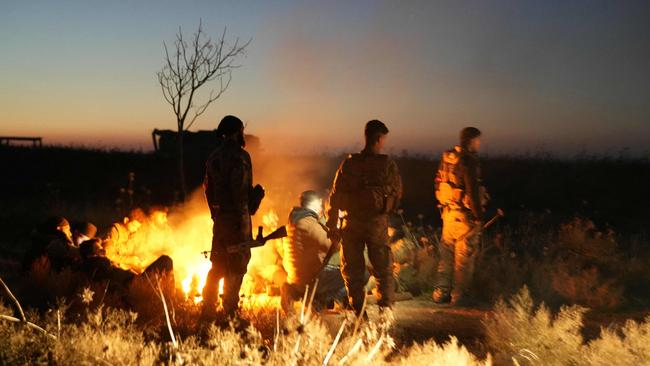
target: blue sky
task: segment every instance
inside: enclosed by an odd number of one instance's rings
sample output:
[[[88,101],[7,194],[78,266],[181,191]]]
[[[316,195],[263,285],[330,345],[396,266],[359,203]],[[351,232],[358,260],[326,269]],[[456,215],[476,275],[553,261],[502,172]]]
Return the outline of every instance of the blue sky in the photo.
[[[625,148],[644,153],[650,141],[650,3],[646,1],[321,1],[1,1],[0,8],[0,134],[39,135],[54,143],[150,148],[150,131],[154,128],[175,128],[174,116],[163,99],[154,74],[162,65],[162,41],[172,41],[179,26],[191,34],[201,19],[208,33],[218,35],[225,26],[231,38],[253,39],[241,68],[234,72],[232,86],[195,125],[198,129],[212,129],[224,114],[236,114],[247,122],[249,132],[260,135],[267,150],[287,152],[357,150],[364,122],[379,117],[391,127],[391,148],[433,153],[454,142],[459,128],[471,124],[483,129],[489,152],[524,151],[542,149],[560,153],[583,151],[614,154]]]

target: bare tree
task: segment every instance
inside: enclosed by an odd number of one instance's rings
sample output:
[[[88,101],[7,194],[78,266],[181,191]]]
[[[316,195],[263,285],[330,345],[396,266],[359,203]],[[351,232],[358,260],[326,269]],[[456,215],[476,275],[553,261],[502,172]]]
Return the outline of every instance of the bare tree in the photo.
[[[177,139],[178,159],[178,169],[181,197],[184,201],[187,193],[185,180],[183,135],[206,110],[210,104],[222,96],[229,86],[232,79],[232,71],[240,66],[239,59],[244,55],[246,47],[250,44],[250,40],[242,44],[237,37],[233,43],[226,42],[226,28],[215,42],[204,31],[200,22],[197,30],[189,41],[186,41],[180,27],[172,48],[163,42],[165,55],[164,65],[157,75],[165,100],[171,105],[176,118],[178,135]],[[199,98],[198,91],[205,85],[211,85],[210,91]]]

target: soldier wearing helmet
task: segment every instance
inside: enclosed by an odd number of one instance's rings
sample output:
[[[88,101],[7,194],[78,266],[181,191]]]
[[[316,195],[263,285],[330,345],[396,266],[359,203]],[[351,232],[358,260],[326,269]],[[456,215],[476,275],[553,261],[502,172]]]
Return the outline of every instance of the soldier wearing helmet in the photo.
[[[240,288],[251,256],[250,249],[234,253],[227,253],[227,247],[252,239],[251,217],[258,209],[264,194],[260,185],[253,187],[252,165],[250,156],[245,149],[244,125],[239,118],[230,115],[223,118],[218,126],[217,133],[220,139],[219,145],[211,154],[206,163],[206,172],[204,184],[205,192],[213,221],[213,239],[210,259],[212,264],[203,292],[204,315],[211,318],[215,311],[218,298],[218,284],[220,279],[224,279],[222,302],[224,312],[230,316],[235,315],[238,308]]]

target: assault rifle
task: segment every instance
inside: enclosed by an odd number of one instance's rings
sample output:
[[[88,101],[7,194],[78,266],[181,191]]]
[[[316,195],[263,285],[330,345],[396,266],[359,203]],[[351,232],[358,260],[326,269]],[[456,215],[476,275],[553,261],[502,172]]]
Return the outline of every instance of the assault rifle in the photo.
[[[496,221],[505,216],[505,214],[503,210],[499,208],[496,213],[494,217],[491,218],[491,219],[481,226],[477,226],[469,230],[457,239],[455,240],[459,241],[463,240],[469,236],[472,235],[476,234],[488,228],[493,225]]]
[[[260,247],[266,244],[267,241],[283,238],[287,236],[286,226],[282,226],[277,229],[268,235],[263,237],[263,228],[261,225],[258,229],[258,234],[254,240],[245,241],[239,244],[231,245],[226,248],[227,253],[231,254],[240,252],[257,247]],[[209,258],[209,254],[211,254],[211,251],[203,251],[202,254],[207,258]]]

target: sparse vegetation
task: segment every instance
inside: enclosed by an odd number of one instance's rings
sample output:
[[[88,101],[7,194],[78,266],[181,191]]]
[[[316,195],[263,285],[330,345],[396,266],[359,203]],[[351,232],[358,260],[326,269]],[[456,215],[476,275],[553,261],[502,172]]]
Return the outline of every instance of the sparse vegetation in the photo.
[[[600,337],[585,343],[581,333],[586,308],[575,306],[564,307],[554,316],[545,304],[535,305],[526,287],[506,302],[501,300],[496,304],[493,315],[484,319],[487,347],[494,356],[488,354],[485,360],[472,354],[452,336],[443,345],[432,341],[397,349],[391,337],[379,321],[363,324],[357,334],[353,334],[354,319],[345,320],[340,341],[336,343],[330,332],[318,318],[301,321],[299,316],[283,320],[279,329],[275,329],[272,337],[265,337],[253,326],[243,330],[232,324],[226,327],[210,326],[199,336],[180,337],[176,347],[160,334],[149,334],[137,323],[137,313],[100,306],[94,307],[89,305],[76,317],[70,315],[65,305],[49,310],[43,315],[27,314],[28,319],[42,325],[56,340],[19,323],[0,321],[0,364],[100,364],[123,365],[183,364],[192,365],[238,365],[242,364],[269,365],[321,365],[327,357],[329,364],[366,364],[370,361],[375,364],[416,365],[492,365],[492,357],[496,365],[609,365],[614,360],[621,365],[641,365],[650,359],[650,316],[641,323],[629,321],[621,328],[603,328]],[[12,314],[12,309],[0,304],[0,314]],[[274,313],[271,308],[258,307],[258,311]]]
[[[467,342],[460,336],[417,344],[391,337],[376,323],[367,324],[358,334],[352,336],[354,319],[348,319],[339,342],[332,348],[337,329],[330,329],[317,317],[303,325],[297,318],[283,319],[278,331],[276,305],[273,301],[243,308],[243,316],[251,325],[245,329],[238,325],[202,328],[198,323],[199,307],[171,288],[165,288],[177,348],[171,342],[161,301],[147,281],[136,281],[120,295],[105,283],[88,283],[69,270],[54,272],[37,264],[28,275],[20,272],[18,261],[29,242],[29,232],[45,215],[62,214],[73,219],[88,219],[104,227],[124,213],[125,205],[173,204],[175,182],[159,179],[173,169],[173,162],[152,154],[46,148],[39,150],[20,148],[0,151],[1,168],[15,173],[15,179],[1,182],[0,197],[3,203],[1,230],[7,235],[0,238],[0,271],[24,306],[29,307],[27,319],[45,328],[56,340],[15,322],[0,320],[0,364],[234,364],[301,365],[322,364],[329,354],[328,364],[364,364],[368,358],[378,364],[541,365],[618,364],[645,364],[650,357],[650,318],[620,324],[629,310],[645,314],[650,303],[647,236],[639,222],[648,221],[647,196],[629,199],[628,192],[641,192],[650,179],[647,160],[585,159],[569,162],[553,159],[494,158],[485,160],[486,182],[509,216],[484,235],[473,291],[481,307],[489,308],[496,302],[493,312],[488,312],[478,345]],[[404,205],[404,221],[397,217],[392,226],[411,231],[403,236],[424,245],[400,267],[400,287],[428,299],[435,276],[438,223],[433,204],[433,192],[425,190],[436,167],[435,160],[405,156],[398,159],[407,184]],[[319,162],[313,185],[323,187],[328,185],[339,158],[322,156],[313,159],[293,158]],[[623,313],[595,323],[608,325],[599,332],[593,330],[589,315]],[[624,191],[614,186],[603,177],[614,174],[627,185]],[[274,190],[292,194],[279,178],[271,178]],[[14,310],[3,304],[0,314],[12,316]],[[276,167],[270,158],[261,160],[259,166]],[[133,185],[128,201],[123,195],[130,181]],[[79,179],[77,166],[84,166],[84,179]],[[293,163],[291,173],[301,174]],[[564,174],[570,168],[574,175]]]
[[[558,314],[552,315],[549,309],[543,303],[536,307],[526,287],[511,298],[509,302],[500,301],[495,305],[494,316],[486,318],[484,322],[489,347],[494,352],[496,364],[536,365],[609,365],[613,364],[624,365],[636,365],[647,364],[650,357],[650,316],[640,323],[629,320],[622,329],[610,328],[602,328],[600,337],[585,343],[581,333],[584,315],[587,309],[579,306],[566,306],[561,308]]]

